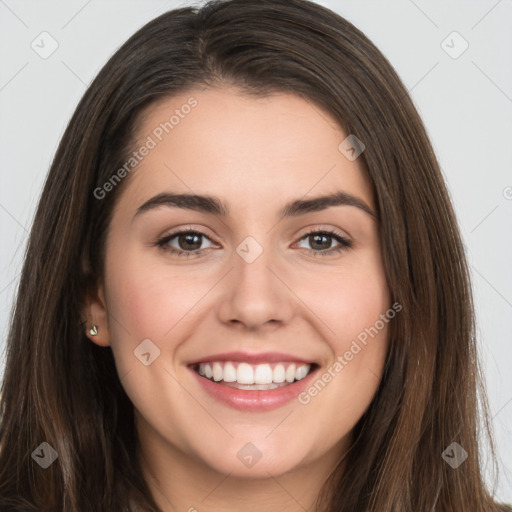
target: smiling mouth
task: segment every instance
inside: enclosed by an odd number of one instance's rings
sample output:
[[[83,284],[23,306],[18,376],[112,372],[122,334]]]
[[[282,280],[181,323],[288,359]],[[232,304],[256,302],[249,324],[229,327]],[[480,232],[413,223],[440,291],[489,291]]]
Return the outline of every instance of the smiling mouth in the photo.
[[[269,363],[255,365],[243,362],[219,361],[206,362],[192,365],[192,369],[202,377],[216,384],[241,390],[259,390],[264,391],[289,386],[303,379],[318,367],[317,363],[305,364],[301,364],[289,362]]]

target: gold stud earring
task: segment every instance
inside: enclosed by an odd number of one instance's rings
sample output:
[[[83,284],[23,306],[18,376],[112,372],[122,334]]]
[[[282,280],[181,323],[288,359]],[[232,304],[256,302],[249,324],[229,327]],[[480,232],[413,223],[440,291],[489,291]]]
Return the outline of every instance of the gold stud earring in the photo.
[[[92,336],[96,336],[98,333],[98,326],[94,325],[93,326],[89,331],[90,335]]]

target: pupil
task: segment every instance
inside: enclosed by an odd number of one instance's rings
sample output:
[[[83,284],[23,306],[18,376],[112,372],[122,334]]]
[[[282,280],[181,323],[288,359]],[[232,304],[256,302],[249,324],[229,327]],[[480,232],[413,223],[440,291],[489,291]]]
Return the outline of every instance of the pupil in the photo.
[[[180,245],[185,245],[189,244],[194,245],[194,247],[190,247],[190,245],[186,248],[194,250],[199,249],[201,245],[201,241],[199,239],[199,235],[195,234],[184,234],[186,235],[181,235],[179,239]],[[193,239],[197,239],[196,240],[195,244],[194,243]]]
[[[325,243],[323,247],[321,242],[319,242],[320,247],[315,247],[318,249],[328,249],[330,248],[329,237],[325,235],[319,235],[317,234],[310,237],[310,243],[313,248],[314,248],[317,243],[318,239],[319,239],[323,238]],[[315,242],[311,243],[311,239],[315,240],[313,241]]]

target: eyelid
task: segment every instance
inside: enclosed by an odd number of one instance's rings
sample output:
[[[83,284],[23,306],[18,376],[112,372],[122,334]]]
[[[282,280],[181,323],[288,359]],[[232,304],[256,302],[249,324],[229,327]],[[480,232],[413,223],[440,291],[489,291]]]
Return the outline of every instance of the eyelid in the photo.
[[[353,240],[350,234],[344,230],[331,226],[314,225],[314,226],[308,228],[308,230],[300,236],[301,239],[309,235],[319,233],[327,233],[332,235],[336,235],[348,241]]]
[[[198,225],[189,224],[185,226],[180,226],[173,229],[157,238],[161,240],[164,238],[173,237],[177,235],[190,232],[192,233],[199,234],[207,238],[211,241],[214,242],[213,238],[220,239],[222,238],[216,235],[217,234],[212,235],[205,232],[205,230],[212,232],[202,225]]]

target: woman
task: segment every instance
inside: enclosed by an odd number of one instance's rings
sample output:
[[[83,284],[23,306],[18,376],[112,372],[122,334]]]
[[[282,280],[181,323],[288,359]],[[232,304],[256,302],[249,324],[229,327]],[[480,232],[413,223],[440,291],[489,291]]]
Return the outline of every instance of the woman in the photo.
[[[122,511],[214,510],[419,511],[507,510],[493,501],[482,480],[477,438],[477,394],[479,387],[469,275],[455,218],[434,153],[408,93],[387,60],[359,30],[333,12],[304,0],[229,0],[170,11],[144,26],[115,53],[86,92],[65,132],[46,181],[32,229],[10,332],[1,403],[0,438],[0,510]]]

